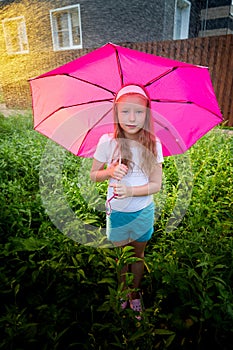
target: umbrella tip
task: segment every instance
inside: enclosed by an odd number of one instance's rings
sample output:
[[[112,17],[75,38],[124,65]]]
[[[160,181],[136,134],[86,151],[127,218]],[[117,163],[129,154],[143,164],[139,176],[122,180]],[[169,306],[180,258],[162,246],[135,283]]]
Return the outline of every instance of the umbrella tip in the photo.
[[[106,45],[114,46],[115,47],[117,45],[111,42],[108,42]]]

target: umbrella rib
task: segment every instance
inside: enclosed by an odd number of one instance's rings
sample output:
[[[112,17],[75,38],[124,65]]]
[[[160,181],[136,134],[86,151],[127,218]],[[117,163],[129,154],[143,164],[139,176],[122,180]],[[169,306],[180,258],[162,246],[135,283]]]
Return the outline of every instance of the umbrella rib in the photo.
[[[206,110],[207,111],[218,117],[218,118],[222,120],[223,119],[222,116],[220,116],[216,113],[207,108],[200,105],[192,101],[184,100],[167,100],[163,99],[165,100],[159,99],[151,99],[152,102],[165,103],[173,103],[188,104],[192,104],[196,105],[196,106]]]
[[[173,67],[167,71],[163,73],[157,77],[153,79],[143,86],[147,87],[151,85],[165,76],[171,73],[180,67],[176,66],[174,67]]]
[[[120,77],[121,83],[122,86],[124,83],[123,73],[122,66],[120,60],[120,58],[118,50],[115,48],[116,57],[118,69]]]
[[[104,87],[98,84],[90,82],[90,81],[76,77],[67,73],[68,74],[63,74],[61,75],[65,75],[72,78],[83,82],[99,88],[106,91],[111,93],[114,97],[115,96],[115,92]]]
[[[38,128],[43,122],[49,118],[54,114],[59,111],[63,109],[75,107],[83,105],[86,105],[94,103],[103,102],[111,102],[114,100],[112,99],[106,99],[102,100],[97,100],[85,102],[71,105],[66,106],[62,106],[58,108],[47,116],[37,124],[35,128]]]
[[[194,102],[186,100],[172,100],[166,99],[168,100],[164,99],[151,99],[152,102],[156,102],[167,103],[182,103],[186,104],[184,103],[190,104],[194,104]]]
[[[42,79],[53,77],[60,76],[66,76],[77,80],[91,85],[94,86],[95,86],[101,89],[111,93],[114,97],[115,96],[115,92],[104,87],[95,83],[93,83],[87,80],[76,77],[67,73],[63,73],[59,74],[53,74],[46,76],[38,77],[31,80]]]
[[[144,87],[147,87],[151,85],[162,78],[178,69],[183,69],[190,68],[190,65],[186,65],[188,66],[175,66],[171,68],[165,72],[160,75],[161,76],[156,77],[148,82],[148,83],[145,84]],[[192,68],[196,68],[199,69],[203,67],[196,66],[192,66]]]
[[[171,133],[172,137],[176,140],[177,144],[181,151],[182,152],[186,151],[183,149],[185,148],[182,148],[181,144],[180,144],[178,140],[178,143],[176,137],[174,137],[174,136],[170,129],[168,128],[170,127],[168,127],[161,122],[160,123],[157,119],[156,122],[158,125],[159,125],[168,132]]]
[[[92,129],[95,128],[95,127],[100,121],[104,119],[107,114],[112,110],[112,107],[105,113],[104,114],[97,122],[96,120],[96,123],[90,128],[89,129],[85,135],[85,136],[80,146],[78,151],[80,150],[87,137]],[[74,144],[72,144],[71,149],[73,145]]]

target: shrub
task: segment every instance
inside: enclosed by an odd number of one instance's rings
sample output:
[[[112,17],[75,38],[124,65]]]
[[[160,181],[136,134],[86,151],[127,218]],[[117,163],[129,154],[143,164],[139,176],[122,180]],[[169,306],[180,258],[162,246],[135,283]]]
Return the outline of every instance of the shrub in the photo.
[[[164,165],[164,190],[154,198],[159,207],[154,234],[146,249],[146,269],[143,284],[145,311],[141,323],[136,320],[131,310],[120,311],[119,299],[123,292],[116,282],[121,264],[132,261],[132,253],[130,249],[97,248],[80,244],[59,231],[51,221],[41,197],[41,162],[49,140],[32,130],[31,115],[8,118],[0,117],[1,144],[0,149],[1,156],[0,177],[1,214],[0,231],[1,242],[0,257],[0,287],[1,301],[0,332],[1,342],[0,349],[24,349],[31,345],[37,349],[156,349],[200,349],[213,348],[230,349],[233,331],[233,298],[232,294],[233,274],[232,201],[233,196],[232,175],[232,137],[221,133],[217,128],[201,139],[185,155],[167,158]],[[93,188],[86,173],[90,166],[90,161],[77,158],[65,151],[61,177],[57,177],[50,164],[51,193],[57,191],[57,198],[62,195],[78,218],[86,224],[98,227],[106,225],[103,209],[106,183]],[[53,184],[62,186],[62,194]],[[53,166],[58,161],[54,157]]]

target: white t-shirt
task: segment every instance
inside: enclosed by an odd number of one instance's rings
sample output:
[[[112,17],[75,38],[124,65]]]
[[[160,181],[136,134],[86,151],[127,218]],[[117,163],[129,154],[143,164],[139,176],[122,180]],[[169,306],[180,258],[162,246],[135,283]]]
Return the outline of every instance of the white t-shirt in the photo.
[[[119,158],[119,153],[117,156],[117,141],[113,138],[113,134],[103,134],[100,139],[93,157],[100,162],[107,164],[109,167],[113,160]],[[149,180],[146,174],[142,170],[140,166],[141,162],[141,158],[139,154],[139,149],[135,146],[130,148],[132,153],[132,159],[133,167],[129,169],[128,173],[122,178],[121,183],[123,183],[127,186],[139,186],[147,184]],[[142,209],[149,205],[153,200],[153,196],[151,195],[148,196],[129,197],[122,199],[117,199],[115,198],[111,200],[111,206],[113,210],[121,211],[126,212],[134,212]],[[163,163],[163,158],[161,142],[156,138],[157,158],[155,161],[158,163]],[[107,199],[111,198],[113,194],[113,187],[108,187]],[[118,180],[110,178],[109,183],[110,185]]]

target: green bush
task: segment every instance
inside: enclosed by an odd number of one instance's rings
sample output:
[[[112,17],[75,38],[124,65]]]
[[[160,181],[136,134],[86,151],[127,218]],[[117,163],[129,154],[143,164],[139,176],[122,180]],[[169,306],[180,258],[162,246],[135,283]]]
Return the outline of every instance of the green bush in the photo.
[[[120,311],[119,299],[123,292],[117,282],[117,276],[123,263],[132,261],[132,252],[128,249],[97,248],[80,244],[59,231],[51,221],[41,197],[41,160],[49,143],[46,138],[32,130],[32,116],[17,116],[8,118],[0,117],[0,129],[1,137],[0,154],[1,219],[0,226],[0,293],[1,297],[0,314],[0,349],[25,349],[31,346],[39,350],[56,349],[184,349],[230,349],[233,339],[233,297],[232,293],[233,275],[232,200],[233,196],[232,175],[232,136],[223,134],[219,129],[210,132],[188,151],[186,155],[167,158],[164,164],[164,190],[154,198],[160,209],[155,225],[155,232],[146,249],[146,268],[143,284],[145,311],[141,323],[136,320],[131,310]],[[56,189],[56,171],[48,164],[52,181],[50,192],[56,192],[57,198],[63,196],[76,216],[86,224],[104,228],[105,216],[102,208],[107,184],[92,185],[85,174],[90,166],[90,161],[80,159],[65,151],[62,167],[62,194]],[[57,159],[55,157],[51,165],[56,166]],[[187,158],[192,166],[187,168]]]

